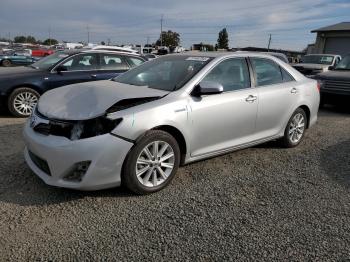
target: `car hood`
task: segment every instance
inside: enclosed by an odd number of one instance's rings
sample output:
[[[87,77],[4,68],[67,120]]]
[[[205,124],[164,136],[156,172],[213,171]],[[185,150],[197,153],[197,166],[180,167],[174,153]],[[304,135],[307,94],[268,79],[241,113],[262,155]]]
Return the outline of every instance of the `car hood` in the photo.
[[[7,79],[12,77],[25,76],[37,74],[41,74],[43,71],[29,67],[20,66],[18,67],[7,67],[1,68],[0,73],[0,78],[5,78]]]
[[[94,118],[105,114],[107,109],[108,109],[118,102],[127,99],[147,98],[164,96],[170,92],[154,89],[152,89],[145,86],[135,86],[116,82],[109,80],[101,80],[103,81],[98,81],[69,85],[49,91],[43,94],[38,103],[38,111],[45,116],[49,118],[61,120],[85,120]]]
[[[317,79],[326,80],[346,81],[350,81],[350,70],[331,70],[333,71],[329,71],[322,73],[318,74],[316,77]]]
[[[301,63],[297,63],[299,64],[294,64],[293,67],[302,67],[306,69],[322,69],[330,67],[328,66],[330,65],[315,64]]]

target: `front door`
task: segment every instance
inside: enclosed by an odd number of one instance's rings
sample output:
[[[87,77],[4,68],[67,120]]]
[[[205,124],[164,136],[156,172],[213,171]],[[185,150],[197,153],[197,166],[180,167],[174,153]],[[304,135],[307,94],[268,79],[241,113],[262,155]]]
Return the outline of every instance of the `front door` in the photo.
[[[224,92],[220,94],[201,96],[203,97],[191,97],[190,102],[192,122],[191,127],[192,138],[190,144],[192,158],[193,157],[209,154],[213,154],[249,142],[254,135],[258,101],[258,95],[256,89],[251,88],[248,66],[245,58],[232,58],[222,61],[217,65],[206,75],[202,81],[207,81],[216,82],[222,84],[224,88]]]
[[[98,59],[96,54],[92,53],[86,53],[84,54],[80,54],[72,57],[67,60],[63,61],[56,69],[57,69],[59,66],[60,70],[54,70],[50,75],[47,81],[50,89],[66,85],[96,80],[98,71]]]

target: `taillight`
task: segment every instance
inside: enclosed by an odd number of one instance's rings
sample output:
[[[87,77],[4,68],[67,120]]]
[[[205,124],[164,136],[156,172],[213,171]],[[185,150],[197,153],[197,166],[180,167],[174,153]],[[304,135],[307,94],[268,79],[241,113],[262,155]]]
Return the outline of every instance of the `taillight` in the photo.
[[[318,80],[317,83],[317,88],[319,92],[321,88],[321,84]]]

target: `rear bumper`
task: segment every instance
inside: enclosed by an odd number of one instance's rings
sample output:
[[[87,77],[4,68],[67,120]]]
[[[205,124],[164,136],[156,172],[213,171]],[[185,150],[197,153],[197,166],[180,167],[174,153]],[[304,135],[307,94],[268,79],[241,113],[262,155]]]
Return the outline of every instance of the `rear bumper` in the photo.
[[[126,156],[133,144],[109,134],[107,134],[91,138],[73,141],[63,137],[52,136],[52,135],[47,136],[35,133],[27,121],[23,134],[26,146],[24,154],[26,162],[33,172],[41,178],[46,184],[54,186],[80,190],[96,190],[119,186],[121,182],[121,172],[123,163]],[[85,161],[92,161],[85,174],[80,182],[69,181],[65,178],[74,168],[76,164]],[[48,167],[50,172],[45,172],[45,168],[40,167],[33,155],[44,162]]]

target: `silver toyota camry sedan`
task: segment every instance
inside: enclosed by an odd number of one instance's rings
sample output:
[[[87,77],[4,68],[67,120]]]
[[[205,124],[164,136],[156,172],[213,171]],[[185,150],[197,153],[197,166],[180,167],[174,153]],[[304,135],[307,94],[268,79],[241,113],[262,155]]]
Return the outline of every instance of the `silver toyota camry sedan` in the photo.
[[[47,184],[60,187],[83,190],[95,190],[118,186],[122,184],[137,194],[144,194],[157,191],[168,185],[174,177],[180,165],[215,156],[268,141],[279,139],[284,147],[295,147],[301,142],[306,130],[316,122],[319,103],[319,87],[317,82],[307,78],[280,60],[271,56],[257,53],[202,53],[198,52],[164,56],[146,63],[111,80],[75,84],[49,91],[41,97],[32,115],[27,122],[24,131],[25,147],[25,159],[30,168]]]

